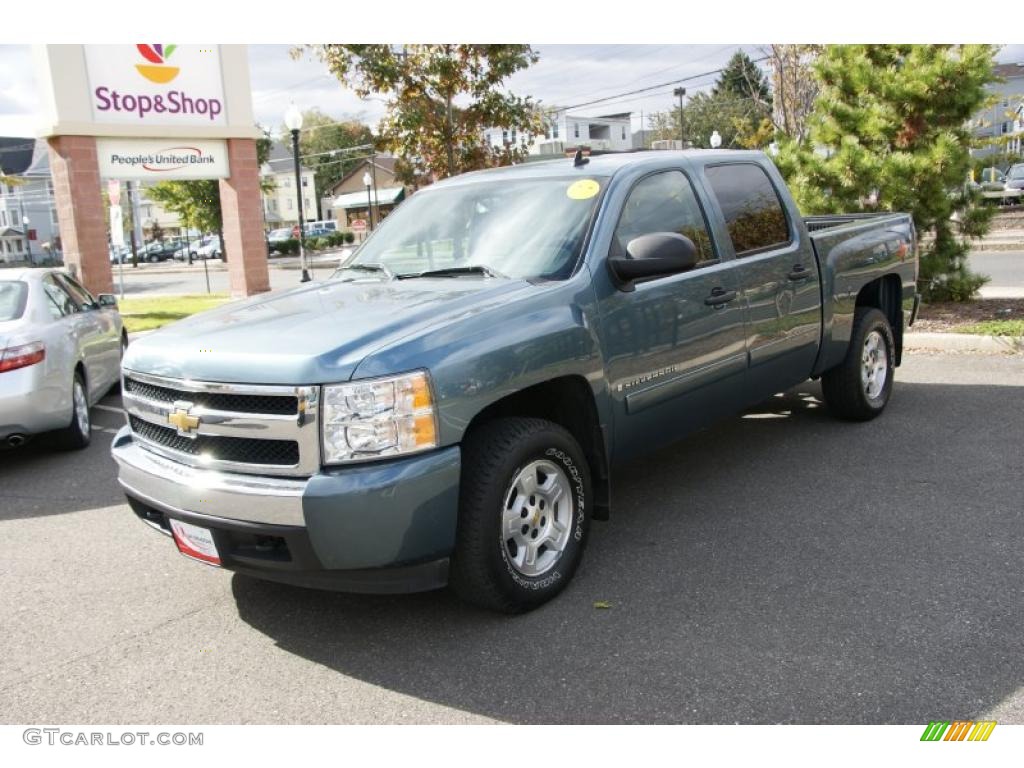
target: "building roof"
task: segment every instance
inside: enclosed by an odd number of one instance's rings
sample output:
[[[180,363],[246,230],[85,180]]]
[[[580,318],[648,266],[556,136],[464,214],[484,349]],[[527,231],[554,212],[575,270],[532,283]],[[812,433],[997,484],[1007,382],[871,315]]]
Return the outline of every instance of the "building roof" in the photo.
[[[5,227],[2,229],[0,229],[0,237],[24,237],[24,231],[20,230],[10,227]]]
[[[271,173],[294,172],[294,159],[292,148],[281,141],[276,140],[272,142],[267,162],[264,165],[264,169],[266,169]],[[302,164],[302,171],[308,171],[312,170],[307,166]]]
[[[378,170],[394,175],[397,159],[396,157],[385,155],[378,155],[373,158],[373,163]],[[337,181],[330,190],[333,194],[333,191],[357,174],[363,172],[370,163],[370,158],[363,158],[356,166]]]
[[[345,209],[367,207],[367,192],[355,192],[339,195],[332,200],[332,207]],[[405,191],[403,187],[377,188],[374,203],[388,205],[400,201],[404,196]]]
[[[1007,79],[1024,77],[1024,62],[1000,64],[994,67],[994,74],[998,77]]]

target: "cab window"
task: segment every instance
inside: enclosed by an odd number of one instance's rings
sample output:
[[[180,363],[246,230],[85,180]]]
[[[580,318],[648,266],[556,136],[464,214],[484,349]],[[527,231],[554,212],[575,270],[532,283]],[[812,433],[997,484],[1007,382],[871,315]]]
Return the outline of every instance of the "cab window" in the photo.
[[[623,257],[627,255],[626,247],[631,240],[642,235],[663,232],[677,233],[688,237],[696,246],[699,259],[698,268],[702,262],[714,261],[715,257],[705,218],[689,179],[681,171],[665,171],[648,176],[637,183],[631,191],[621,212],[612,242],[611,255],[615,257]]]
[[[790,241],[788,221],[781,201],[766,172],[757,165],[749,163],[709,166],[704,172],[721,210],[737,257],[784,246]]]

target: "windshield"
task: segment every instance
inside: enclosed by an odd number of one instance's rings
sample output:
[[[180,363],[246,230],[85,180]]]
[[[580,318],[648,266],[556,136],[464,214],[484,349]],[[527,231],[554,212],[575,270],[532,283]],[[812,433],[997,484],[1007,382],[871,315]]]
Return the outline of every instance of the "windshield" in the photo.
[[[352,266],[377,265],[400,277],[438,270],[460,269],[464,274],[491,273],[513,278],[564,279],[570,275],[578,259],[603,180],[568,177],[480,182],[419,192],[400,206],[377,232],[336,275],[350,276]]]
[[[25,283],[20,281],[0,281],[0,322],[14,320],[21,317],[25,308],[27,293],[27,287]]]
[[[1013,179],[1024,179],[1024,165],[1015,166],[1009,170],[1008,178]]]

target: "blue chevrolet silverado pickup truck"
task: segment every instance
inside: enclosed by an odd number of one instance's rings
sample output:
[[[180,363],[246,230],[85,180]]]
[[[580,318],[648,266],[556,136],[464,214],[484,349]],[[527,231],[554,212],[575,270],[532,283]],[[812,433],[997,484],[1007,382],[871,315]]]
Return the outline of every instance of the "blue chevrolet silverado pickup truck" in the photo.
[[[452,585],[462,597],[480,606],[511,613],[537,606],[563,590],[580,564],[592,520],[609,518],[616,466],[810,378],[820,378],[826,403],[841,419],[868,420],[881,413],[890,397],[904,333],[918,307],[915,230],[908,214],[884,214],[802,218],[774,164],[759,151],[665,151],[561,159],[463,175],[413,194],[328,280],[235,303],[167,327],[130,345],[123,364],[123,398],[129,421],[112,443],[121,484],[137,517],[172,537],[182,554],[260,578],[308,586],[364,592],[416,591]]]

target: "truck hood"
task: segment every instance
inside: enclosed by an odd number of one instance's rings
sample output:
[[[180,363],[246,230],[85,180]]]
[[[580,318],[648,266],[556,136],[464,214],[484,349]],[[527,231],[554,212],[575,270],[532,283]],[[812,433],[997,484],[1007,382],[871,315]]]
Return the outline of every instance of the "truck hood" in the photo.
[[[495,280],[468,277],[403,280],[322,281],[237,302],[185,319],[133,341],[126,352],[124,368],[167,377],[226,382],[280,384],[313,384],[348,380],[359,362],[372,352],[409,335],[484,311],[534,288],[525,280]]]

